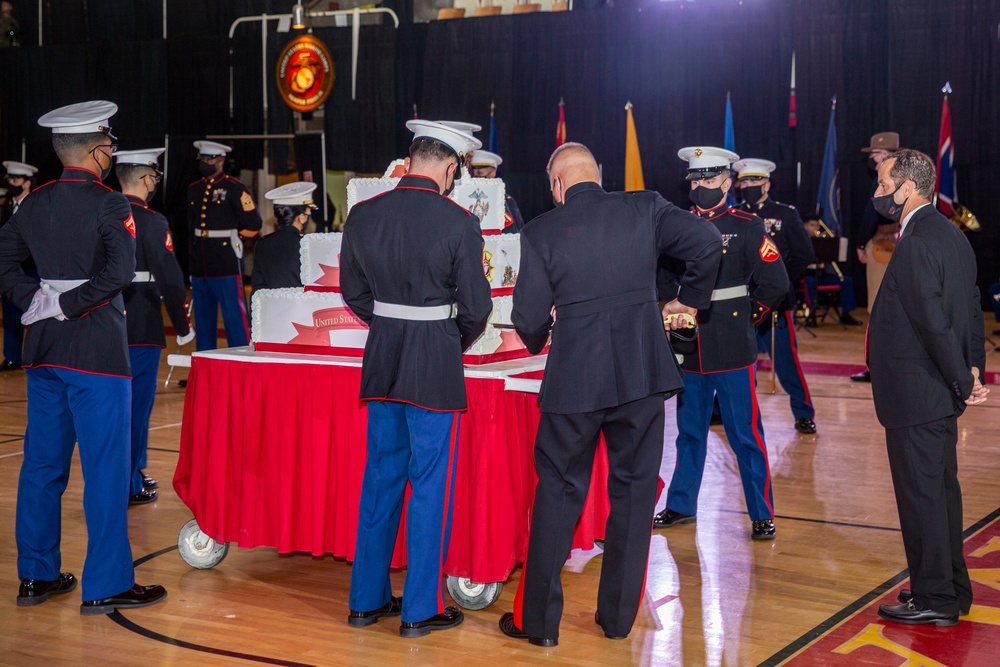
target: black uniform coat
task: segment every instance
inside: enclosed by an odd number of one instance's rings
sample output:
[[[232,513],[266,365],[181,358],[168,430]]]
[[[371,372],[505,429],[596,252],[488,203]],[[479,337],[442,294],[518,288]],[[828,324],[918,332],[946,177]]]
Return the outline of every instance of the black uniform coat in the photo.
[[[564,414],[590,412],[623,404],[659,393],[677,393],[684,384],[667,339],[655,292],[658,255],[665,253],[689,264],[680,284],[680,302],[695,308],[707,307],[721,256],[721,243],[717,230],[653,192],[607,193],[595,182],[581,182],[567,189],[565,204],[536,218],[522,229],[520,269],[513,297],[513,323],[529,351],[537,354],[545,345],[551,328],[552,341],[539,396],[541,411]],[[554,326],[550,310],[557,309]]]
[[[985,379],[984,326],[979,290],[976,285],[977,270],[974,253],[965,235],[930,204],[914,212],[896,245],[874,305],[869,323],[867,359],[871,373],[873,397],[878,419],[885,428],[894,429],[922,424],[961,413],[974,385],[970,368],[979,367],[981,379]]]
[[[165,347],[166,343],[161,303],[165,307],[174,328],[179,335],[188,335],[190,328],[187,319],[186,292],[183,274],[174,255],[172,238],[167,220],[163,215],[148,208],[145,201],[137,197],[125,195],[131,206],[136,228],[136,272],[149,272],[156,280],[152,282],[134,282],[122,293],[125,301],[128,341],[129,345],[151,345]]]
[[[297,228],[290,224],[279,228],[274,232],[258,240],[254,249],[254,264],[251,281],[253,290],[298,287],[302,286],[300,270],[301,266],[300,249],[302,234]]]
[[[697,212],[699,216],[711,222],[722,236],[723,252],[714,290],[749,285],[749,295],[714,301],[707,307],[699,310],[698,317],[697,353],[684,355],[682,366],[685,371],[704,373],[740,369],[756,362],[757,346],[753,322],[760,319],[762,313],[781,304],[787,296],[788,280],[779,252],[758,217],[737,208],[726,208],[724,203],[719,208]],[[661,298],[670,300],[677,289],[672,276],[679,272],[675,265],[670,271],[661,272],[659,288]]]
[[[251,194],[241,182],[225,174],[215,177],[203,178],[191,184],[188,189],[188,211],[187,216],[190,232],[190,251],[189,268],[191,277],[204,278],[242,275],[242,263],[235,255],[230,238],[203,238],[202,233],[211,230],[241,230],[256,231],[261,229],[262,221]]]
[[[483,332],[492,308],[490,288],[482,269],[483,241],[478,220],[463,208],[439,194],[436,182],[424,176],[408,175],[401,178],[395,189],[355,205],[345,222],[341,253],[341,290],[345,301],[356,315],[370,326],[362,370],[361,400],[391,400],[411,403],[432,410],[463,410],[467,407],[461,354]],[[458,305],[456,318],[431,321],[415,321],[373,316],[374,300],[390,304],[420,306]]]
[[[122,291],[131,284],[135,268],[135,227],[130,207],[125,197],[102,184],[98,175],[84,169],[66,168],[60,179],[37,188],[23,201],[16,214],[0,230],[0,291],[23,310],[27,310],[40,283],[24,273],[20,265],[29,255],[34,258],[40,277],[52,280],[89,280],[85,284],[65,292],[58,299],[66,321],[49,318],[30,325],[24,333],[24,366],[54,366],[89,372],[127,377],[131,375]]]
[[[760,217],[764,224],[766,233],[771,237],[777,247],[782,258],[790,285],[787,299],[781,306],[782,310],[794,309],[797,301],[795,286],[802,277],[810,264],[815,263],[815,254],[812,242],[795,207],[778,202],[767,196],[764,201],[752,206],[744,204],[744,209]]]

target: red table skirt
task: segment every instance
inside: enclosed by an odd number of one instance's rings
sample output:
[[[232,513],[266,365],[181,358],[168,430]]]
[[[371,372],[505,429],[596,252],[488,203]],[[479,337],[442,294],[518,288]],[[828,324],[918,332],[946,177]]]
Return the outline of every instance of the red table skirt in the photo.
[[[283,553],[297,551],[354,558],[360,490],[366,458],[366,409],[358,400],[361,368],[303,363],[250,362],[195,356],[189,374],[178,463],[173,488],[192,511],[202,530],[218,542],[230,542],[241,547],[273,546]],[[525,556],[536,476],[532,456],[539,415],[535,394],[504,390],[503,379],[466,378],[469,411],[462,415],[451,535],[445,572],[480,582],[503,581]],[[573,548],[592,548],[594,539],[602,539],[609,508],[606,484],[608,465],[603,441],[596,456],[590,493],[574,535]],[[392,563],[397,568],[405,565],[405,511]]]

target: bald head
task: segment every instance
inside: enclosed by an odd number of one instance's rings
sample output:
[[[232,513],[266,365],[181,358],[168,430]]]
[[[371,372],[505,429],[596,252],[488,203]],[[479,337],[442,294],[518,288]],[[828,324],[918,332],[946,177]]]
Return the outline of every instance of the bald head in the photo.
[[[564,202],[566,190],[579,182],[589,182],[600,183],[600,173],[595,158],[586,146],[573,142],[568,142],[557,148],[551,156],[547,167],[547,171],[554,200],[560,204]]]

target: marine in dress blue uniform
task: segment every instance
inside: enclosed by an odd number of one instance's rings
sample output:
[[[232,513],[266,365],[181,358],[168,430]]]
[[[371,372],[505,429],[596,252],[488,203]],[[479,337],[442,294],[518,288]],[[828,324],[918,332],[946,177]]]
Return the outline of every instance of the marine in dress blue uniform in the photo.
[[[581,144],[567,142],[553,153],[547,169],[554,200],[561,205],[530,222],[521,232],[521,262],[513,299],[512,323],[529,351],[538,354],[551,336],[551,345],[539,396],[541,414],[535,446],[535,465],[538,475],[527,556],[513,612],[502,615],[500,628],[505,634],[544,646],[557,645],[563,602],[560,573],[572,545],[572,535],[587,496],[599,434],[604,433],[609,461],[608,494],[611,502],[595,619],[609,638],[623,638],[630,633],[642,600],[651,533],[650,516],[655,506],[664,430],[664,400],[682,389],[680,373],[664,331],[664,320],[656,298],[657,258],[663,253],[686,263],[677,300],[666,307],[668,312],[689,312],[708,305],[721,255],[721,241],[716,229],[653,192],[605,193],[594,156]]]
[[[807,382],[800,363],[794,321],[794,312],[797,301],[795,286],[815,259],[813,246],[796,208],[778,202],[769,196],[771,174],[777,165],[767,159],[739,159],[734,165],[743,202],[742,208],[761,218],[766,232],[776,245],[783,260],[790,285],[786,299],[776,310],[777,317],[774,338],[773,362],[778,380],[789,397],[796,430],[805,434],[816,433],[815,410]],[[771,327],[775,321],[774,317],[764,320],[757,329],[758,343],[771,355]]]
[[[16,533],[18,549],[19,605],[35,605],[77,586],[73,574],[60,572],[61,497],[68,483],[74,443],[78,442],[85,483],[83,501],[88,540],[84,569],[81,614],[107,614],[117,608],[143,606],[163,600],[167,592],[160,586],[136,586],[127,529],[131,381],[122,290],[130,284],[135,270],[135,224],[127,199],[103,185],[102,179],[111,169],[113,148],[108,120],[118,108],[111,102],[96,101],[62,107],[39,118],[39,125],[53,128],[53,145],[65,168],[60,179],[42,186],[26,198],[17,214],[0,231],[0,290],[24,311],[28,411],[23,460],[18,486]],[[42,283],[24,274],[21,264],[29,255],[35,259]]]
[[[415,134],[405,174],[395,189],[354,206],[345,224],[341,255],[341,289],[346,304],[370,327],[363,362],[360,399],[368,404],[368,455],[361,492],[356,551],[351,580],[349,625],[358,627],[372,624],[384,616],[402,614],[401,636],[413,637],[459,625],[464,616],[457,607],[444,607],[443,570],[450,528],[450,514],[461,413],[467,409],[462,354],[483,331],[492,308],[490,289],[482,269],[482,237],[476,217],[441,194],[451,189],[463,155],[481,144],[470,135],[433,122],[413,120],[406,124]],[[407,572],[403,599],[392,596],[389,568],[408,479],[413,489],[407,510]]]
[[[303,232],[314,210],[318,208],[312,198],[317,185],[309,182],[294,182],[276,188],[266,193],[265,198],[272,202],[278,229],[263,237],[256,243],[254,254],[254,265],[252,279],[252,290],[297,287],[302,287],[300,245]]]
[[[37,168],[29,164],[13,161],[4,161],[3,165],[6,171],[6,201],[0,208],[0,228],[8,221],[34,186]],[[18,370],[22,365],[23,327],[19,319],[23,313],[14,303],[5,297],[0,297],[2,304],[3,328],[3,360],[0,364],[0,372]],[[33,260],[29,258],[24,263],[23,268],[28,275],[38,278]]]
[[[217,348],[217,318],[221,307],[228,347],[246,346],[249,341],[249,329],[242,275],[243,238],[256,236],[263,225],[253,197],[244,184],[223,172],[226,155],[232,150],[229,146],[209,141],[195,141],[194,146],[199,150],[199,170],[203,177],[188,187],[188,217],[190,243],[189,266],[191,278],[194,319],[200,330],[195,347],[199,351]]]
[[[493,152],[482,150],[475,150],[471,159],[471,176],[478,178],[497,178],[497,169],[503,161],[501,156]],[[525,222],[515,200],[510,194],[505,192],[505,226],[502,233],[519,233],[524,226]]]
[[[116,151],[116,176],[131,207],[136,230],[136,270],[131,284],[124,292],[129,351],[132,373],[130,504],[145,504],[156,500],[158,483],[145,475],[149,421],[154,402],[161,353],[166,344],[162,311],[164,307],[177,334],[178,345],[188,343],[195,335],[187,319],[186,292],[183,275],[173,252],[173,242],[167,219],[147,206],[163,176],[157,161],[165,148]]]
[[[773,539],[775,534],[771,479],[763,426],[757,401],[755,367],[757,348],[754,327],[787,297],[788,279],[778,250],[759,217],[726,205],[726,195],[732,183],[728,175],[729,164],[739,159],[735,153],[714,147],[692,147],[679,150],[678,156],[689,162],[687,178],[692,184],[691,197],[696,214],[717,226],[723,240],[723,255],[710,306],[699,312],[694,348],[683,349],[684,391],[677,397],[677,462],[668,492],[666,508],[654,517],[657,528],[694,522],[706,456],[708,435],[714,394],[718,395],[726,437],[736,455],[754,539]],[[675,290],[671,277],[679,270],[668,265],[660,278],[660,298],[671,299]]]

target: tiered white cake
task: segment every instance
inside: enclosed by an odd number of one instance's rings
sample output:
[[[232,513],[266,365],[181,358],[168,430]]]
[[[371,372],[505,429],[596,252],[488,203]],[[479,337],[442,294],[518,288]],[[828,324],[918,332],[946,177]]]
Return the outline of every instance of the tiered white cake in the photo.
[[[367,326],[353,315],[340,296],[340,253],[342,233],[303,235],[300,248],[302,287],[255,291],[252,301],[252,342],[257,350],[356,356],[362,356],[367,336]],[[483,270],[492,287],[494,308],[485,331],[463,357],[466,364],[481,364],[530,356],[514,330],[510,328],[513,290],[518,274],[520,254],[519,235],[505,235],[484,231]],[[497,179],[468,179],[479,184],[479,191],[488,190],[499,197],[480,218],[498,212],[499,226],[503,225],[503,183]],[[367,179],[385,185],[384,181],[397,179]],[[364,192],[371,197],[382,191]]]

